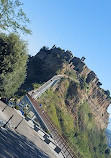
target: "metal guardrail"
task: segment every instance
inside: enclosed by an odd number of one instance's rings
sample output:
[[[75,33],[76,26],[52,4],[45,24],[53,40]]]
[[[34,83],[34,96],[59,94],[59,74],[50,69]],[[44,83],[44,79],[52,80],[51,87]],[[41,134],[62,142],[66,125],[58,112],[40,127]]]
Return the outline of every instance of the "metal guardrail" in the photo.
[[[52,86],[63,77],[61,75],[57,75],[53,77],[51,79],[45,83],[40,87],[34,90],[28,92],[28,94],[32,96],[32,98],[36,99],[37,98],[41,96],[46,90]]]

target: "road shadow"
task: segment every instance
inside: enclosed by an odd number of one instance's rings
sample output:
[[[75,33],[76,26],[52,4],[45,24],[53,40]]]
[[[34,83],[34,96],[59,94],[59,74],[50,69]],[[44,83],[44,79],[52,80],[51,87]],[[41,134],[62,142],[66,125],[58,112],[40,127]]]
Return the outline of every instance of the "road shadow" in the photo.
[[[6,130],[0,129],[0,158],[48,158],[50,157],[41,150],[42,149],[37,148],[37,147],[34,143],[30,141],[24,136],[14,132],[9,129]]]

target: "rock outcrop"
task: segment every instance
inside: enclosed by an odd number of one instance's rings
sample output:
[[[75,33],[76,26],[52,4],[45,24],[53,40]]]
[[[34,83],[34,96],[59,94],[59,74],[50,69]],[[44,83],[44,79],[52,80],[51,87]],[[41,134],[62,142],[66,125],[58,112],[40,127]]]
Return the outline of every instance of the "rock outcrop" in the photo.
[[[75,57],[70,61],[72,62],[74,66],[73,68],[76,72],[78,76],[78,77],[80,80],[83,75],[85,79],[87,84],[89,85],[89,89],[87,93],[85,91],[83,95],[82,94],[82,99],[87,101],[87,102],[91,109],[100,128],[105,129],[107,127],[108,123],[109,113],[108,115],[107,109],[111,102],[111,99],[105,94],[103,89],[98,86],[99,79],[98,79],[96,74],[87,67],[86,64],[79,58]],[[82,91],[81,94],[83,93]]]
[[[76,93],[76,95],[71,99],[66,99],[66,103],[77,120],[77,106],[75,105],[78,105],[85,100],[87,102],[91,109],[97,123],[98,127],[99,128],[104,129],[107,127],[108,123],[109,113],[108,115],[107,109],[111,102],[111,99],[105,94],[103,89],[98,86],[99,80],[96,74],[91,70],[87,67],[84,61],[86,57],[82,57],[81,59],[77,57],[73,57],[73,54],[69,51],[62,50],[61,48],[57,48],[54,46],[50,49],[44,47],[33,57],[30,58],[28,66],[28,73],[26,82],[29,83],[40,82],[44,82],[48,80],[57,74],[63,74],[64,76],[64,72],[68,70],[73,71],[77,74],[77,77],[80,85],[82,81],[88,87],[82,89],[78,88],[76,84],[74,85],[70,85],[72,90],[71,94],[72,93]]]

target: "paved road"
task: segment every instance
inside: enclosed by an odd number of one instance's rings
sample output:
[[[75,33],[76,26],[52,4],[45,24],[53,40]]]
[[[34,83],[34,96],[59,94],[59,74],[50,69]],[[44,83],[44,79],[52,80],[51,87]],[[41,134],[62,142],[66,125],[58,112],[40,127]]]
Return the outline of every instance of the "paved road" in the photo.
[[[49,158],[49,156],[43,152],[43,151],[38,148],[37,147],[35,144],[28,140],[25,136],[18,134],[13,131],[9,129],[5,130],[0,129],[0,158]]]
[[[63,76],[61,75],[57,75],[55,76],[48,81],[39,88],[36,90],[35,90],[28,92],[32,97],[33,99],[34,97],[34,99],[39,97],[49,88],[59,81]]]
[[[16,131],[14,129],[21,120],[22,118],[15,110],[8,106],[7,107],[4,111],[3,114],[2,111],[6,106],[7,105],[0,101],[0,115],[0,120],[2,120],[6,122],[13,114],[15,116],[11,119],[10,124],[11,126],[9,130],[5,131],[2,129],[0,129],[0,158],[41,158],[49,158],[47,157],[54,158],[58,158],[58,156],[52,149],[49,145],[48,145],[42,140],[40,138],[36,131],[29,127],[26,121],[24,119],[22,122],[18,127]]]

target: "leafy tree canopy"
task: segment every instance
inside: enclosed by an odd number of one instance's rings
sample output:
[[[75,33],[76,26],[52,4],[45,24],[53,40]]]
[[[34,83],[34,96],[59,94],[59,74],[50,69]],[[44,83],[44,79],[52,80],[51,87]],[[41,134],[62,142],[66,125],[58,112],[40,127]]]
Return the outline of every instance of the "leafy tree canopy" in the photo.
[[[110,149],[108,147],[105,151],[105,154],[109,155],[110,153]]]
[[[6,35],[4,34],[0,34],[0,84],[0,97],[5,97],[10,98],[18,89],[23,82],[25,78],[26,74],[26,65],[28,56],[27,53],[27,47],[26,49],[27,44],[23,41],[19,39],[21,38],[17,35],[13,34]]]
[[[18,0],[0,0],[0,28],[3,30],[12,31],[16,31],[17,33],[19,29],[20,30],[24,32],[22,33],[26,33],[30,34],[32,32],[27,28],[26,24],[29,23],[29,19],[27,18],[25,13],[23,11],[21,7],[23,4]]]
[[[104,91],[107,96],[110,97],[110,92],[111,91],[108,90]]]

